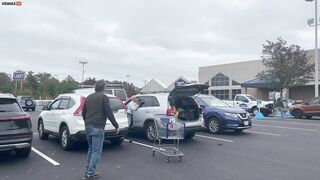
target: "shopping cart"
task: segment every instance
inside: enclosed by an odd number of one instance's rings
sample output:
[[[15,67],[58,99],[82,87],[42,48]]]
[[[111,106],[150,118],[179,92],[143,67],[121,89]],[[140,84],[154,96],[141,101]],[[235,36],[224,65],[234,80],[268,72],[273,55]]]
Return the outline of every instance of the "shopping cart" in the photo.
[[[164,115],[155,115],[154,119],[155,129],[155,137],[152,150],[153,152],[153,156],[155,156],[155,152],[158,152],[166,156],[166,161],[169,162],[171,157],[178,157],[180,162],[182,161],[182,156],[184,155],[179,149],[179,144],[180,139],[184,139],[185,133],[185,124],[175,120],[175,118],[173,115],[172,117]],[[162,140],[173,140],[173,144],[169,144],[172,146],[167,146],[165,147],[161,146]]]

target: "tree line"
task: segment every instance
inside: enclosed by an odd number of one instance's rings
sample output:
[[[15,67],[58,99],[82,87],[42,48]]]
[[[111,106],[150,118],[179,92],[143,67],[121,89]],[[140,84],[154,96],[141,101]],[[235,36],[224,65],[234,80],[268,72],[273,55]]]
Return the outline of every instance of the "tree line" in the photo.
[[[3,72],[0,72],[0,93],[10,93],[16,96],[23,95],[28,95],[32,96],[37,99],[52,99],[56,97],[60,94],[69,93],[76,89],[80,88],[81,83],[77,82],[73,77],[69,75],[61,81],[49,73],[44,72],[42,73],[35,73],[30,71],[26,73],[26,77],[21,84],[19,80],[16,84],[16,82],[12,80],[9,75]],[[127,93],[129,97],[135,94],[139,93],[139,89],[131,83],[120,81],[105,81],[108,83],[115,83],[122,84]],[[93,85],[97,82],[96,78],[90,77],[83,82],[84,85]]]

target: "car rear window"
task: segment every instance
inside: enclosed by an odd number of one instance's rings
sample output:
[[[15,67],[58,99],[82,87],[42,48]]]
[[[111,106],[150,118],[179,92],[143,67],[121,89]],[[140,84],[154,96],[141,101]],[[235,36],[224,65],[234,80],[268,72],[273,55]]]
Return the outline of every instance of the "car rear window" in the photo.
[[[120,109],[124,109],[124,107],[121,101],[117,98],[111,98],[109,97],[110,104],[113,111],[118,111]]]
[[[22,97],[21,100],[34,100],[34,98],[32,97]]]
[[[126,96],[124,90],[115,90],[115,96],[116,96],[122,100],[122,101],[126,101]]]
[[[22,111],[18,103],[15,99],[5,98],[1,98],[0,101],[0,113],[3,112],[20,112]]]

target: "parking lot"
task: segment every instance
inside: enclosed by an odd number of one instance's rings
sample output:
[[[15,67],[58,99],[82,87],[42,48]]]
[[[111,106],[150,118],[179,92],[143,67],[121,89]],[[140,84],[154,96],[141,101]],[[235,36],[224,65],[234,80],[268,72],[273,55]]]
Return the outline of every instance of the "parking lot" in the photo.
[[[151,179],[155,180],[172,179],[178,180],[195,179],[242,179],[257,180],[284,179],[288,180],[301,179],[319,179],[320,168],[319,163],[319,156],[320,120],[288,119],[281,120],[275,117],[271,117],[261,121],[253,121],[253,128],[240,133],[226,132],[221,135],[214,135],[204,132],[198,133],[194,139],[182,142],[181,149],[185,155],[182,162],[172,159],[168,164],[164,157],[159,154],[152,158],[151,144],[139,135],[130,135],[120,147],[114,147],[105,142],[104,150],[98,168],[103,175],[100,179],[115,179],[119,180],[138,179]],[[0,179],[57,179],[81,179],[85,171],[87,146],[81,143],[71,152],[64,151],[59,147],[58,140],[52,136],[46,141],[39,140],[36,129],[36,119],[40,111],[39,107],[36,112],[31,112],[34,132],[33,151],[28,159],[17,158],[11,153],[0,153]]]

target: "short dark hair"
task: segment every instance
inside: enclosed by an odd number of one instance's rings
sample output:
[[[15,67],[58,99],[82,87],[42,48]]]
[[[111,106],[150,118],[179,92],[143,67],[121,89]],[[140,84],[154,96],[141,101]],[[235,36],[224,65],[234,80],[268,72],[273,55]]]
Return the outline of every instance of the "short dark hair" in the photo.
[[[104,92],[106,84],[104,80],[100,80],[96,82],[95,87],[95,91],[98,92]]]

